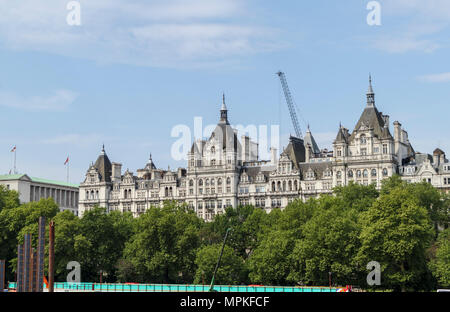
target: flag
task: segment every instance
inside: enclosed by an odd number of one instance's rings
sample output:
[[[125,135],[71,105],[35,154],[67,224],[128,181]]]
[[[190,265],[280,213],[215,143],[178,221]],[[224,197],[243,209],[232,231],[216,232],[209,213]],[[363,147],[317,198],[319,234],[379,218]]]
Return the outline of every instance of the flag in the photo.
[[[69,161],[69,158],[68,156],[64,163],[65,166]]]
[[[11,151],[11,152],[15,152],[16,150],[16,146],[14,146]]]

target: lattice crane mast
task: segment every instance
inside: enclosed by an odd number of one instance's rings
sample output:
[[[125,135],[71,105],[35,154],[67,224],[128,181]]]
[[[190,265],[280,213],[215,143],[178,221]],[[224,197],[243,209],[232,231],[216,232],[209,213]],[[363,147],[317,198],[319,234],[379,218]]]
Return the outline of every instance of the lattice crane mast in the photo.
[[[288,86],[285,74],[280,71],[276,73],[279,76],[284,93],[285,97],[289,110],[291,118],[294,128],[296,135],[298,138],[302,138],[302,134],[300,126],[297,117],[297,115],[291,93]]]

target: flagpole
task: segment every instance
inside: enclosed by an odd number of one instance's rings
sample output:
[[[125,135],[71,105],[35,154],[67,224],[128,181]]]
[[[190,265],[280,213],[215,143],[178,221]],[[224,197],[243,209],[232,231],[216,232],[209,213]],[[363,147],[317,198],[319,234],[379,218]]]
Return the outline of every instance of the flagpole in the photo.
[[[68,161],[67,164],[67,183],[69,183],[69,165],[70,161]]]
[[[16,165],[16,152],[17,148],[15,146],[14,153],[14,174],[17,174]]]

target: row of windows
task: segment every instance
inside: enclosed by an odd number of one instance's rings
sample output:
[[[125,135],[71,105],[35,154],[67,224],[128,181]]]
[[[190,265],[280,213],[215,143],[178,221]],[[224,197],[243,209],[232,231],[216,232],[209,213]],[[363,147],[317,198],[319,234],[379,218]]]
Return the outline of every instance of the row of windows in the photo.
[[[86,191],[86,199],[92,200],[97,199],[99,199],[99,193],[98,189],[97,191],[92,190],[90,191]]]
[[[283,182],[279,181],[276,184],[274,180],[272,183],[272,192],[291,191],[297,191],[298,189],[298,184],[297,180],[294,180],[293,183],[290,179],[288,182],[284,181]]]
[[[210,178],[204,179],[206,180],[200,179],[198,181],[198,185],[202,187],[204,183],[207,186],[211,185],[212,186],[216,185],[215,184],[215,180],[214,178],[208,179]],[[226,184],[229,185],[231,184],[231,179],[229,176],[226,180]],[[217,185],[222,185],[222,180],[223,179],[219,178],[217,180]],[[189,182],[189,186],[193,186],[194,184],[194,180],[191,179]]]
[[[365,169],[363,170],[355,170],[355,173],[353,170],[349,170],[348,173],[347,172],[349,178],[353,178],[355,174],[357,178],[361,178],[362,177],[367,178],[369,175],[369,170]],[[371,169],[370,172],[371,177],[377,177],[377,170],[375,169]],[[384,176],[388,176],[388,172],[387,168],[383,168],[385,169],[382,169],[382,175]],[[341,171],[337,171],[337,175],[336,173],[338,179],[342,177],[342,173]]]

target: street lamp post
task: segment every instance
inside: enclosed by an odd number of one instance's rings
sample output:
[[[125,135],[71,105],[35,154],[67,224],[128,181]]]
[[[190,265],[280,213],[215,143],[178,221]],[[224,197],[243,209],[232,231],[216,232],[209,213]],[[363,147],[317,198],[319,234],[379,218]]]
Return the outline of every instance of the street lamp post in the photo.
[[[224,249],[228,235],[231,230],[231,228],[228,228],[225,235],[224,240],[222,247],[221,252],[219,256],[218,261],[215,268],[212,278],[209,292],[215,291],[213,289],[214,285],[214,281],[216,273],[220,264],[221,259],[223,254]]]

